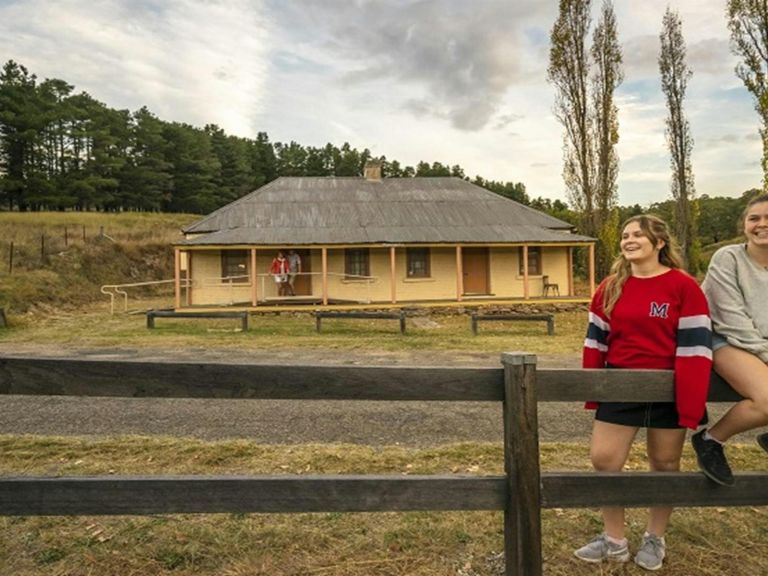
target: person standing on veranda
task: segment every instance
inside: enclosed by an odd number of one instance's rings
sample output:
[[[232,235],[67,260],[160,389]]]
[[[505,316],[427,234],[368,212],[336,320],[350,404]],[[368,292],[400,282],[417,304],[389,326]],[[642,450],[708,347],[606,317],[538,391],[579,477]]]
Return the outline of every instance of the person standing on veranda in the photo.
[[[639,428],[647,428],[647,454],[651,470],[659,472],[678,472],[687,428],[695,429],[706,420],[705,406],[709,385],[711,365],[711,327],[706,299],[694,278],[683,272],[680,252],[664,221],[648,214],[628,219],[622,227],[619,256],[613,265],[612,274],[601,283],[592,300],[583,354],[583,368],[654,369],[674,369],[675,401],[646,403],[628,402],[587,403],[587,407],[596,410],[591,441],[591,460],[596,471],[611,472],[622,471]],[[625,510],[618,507],[602,508],[604,532],[589,543],[575,551],[575,556],[583,561],[596,563],[604,561],[627,562],[630,558],[628,542],[625,536]],[[661,569],[666,552],[665,532],[672,512],[672,507],[652,507],[641,544],[635,556],[635,563],[647,570]]]
[[[734,435],[768,424],[768,194],[762,194],[749,201],[741,219],[746,243],[721,247],[712,257],[702,286],[710,304],[713,326],[713,352],[714,368],[744,399],[736,404],[713,426],[694,435],[692,442],[701,469],[710,479],[722,485],[731,486],[735,481],[724,453],[723,444]],[[757,436],[757,443],[768,453],[768,432]]]
[[[270,272],[275,280],[278,290],[278,296],[286,296],[288,293],[288,262],[282,251],[278,251],[277,255],[273,260],[270,267]]]
[[[302,265],[301,258],[297,252],[293,249],[289,251],[287,259],[289,272],[288,281],[288,292],[290,296],[295,296],[295,282],[297,275],[301,274],[302,270]]]

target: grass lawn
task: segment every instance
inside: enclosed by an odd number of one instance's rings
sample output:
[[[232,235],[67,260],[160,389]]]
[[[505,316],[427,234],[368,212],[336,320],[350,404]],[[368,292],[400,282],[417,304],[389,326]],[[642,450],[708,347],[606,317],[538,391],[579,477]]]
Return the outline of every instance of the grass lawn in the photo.
[[[0,517],[0,573],[11,575],[254,575],[421,575],[488,576],[501,574],[502,514],[489,512],[364,513],[171,515],[143,517]],[[350,445],[266,446],[243,441],[209,442],[163,438],[126,437],[90,440],[73,438],[0,436],[0,475],[339,473],[441,474],[446,473],[501,474],[504,463],[500,444],[458,444],[427,449],[373,448]],[[678,509],[667,536],[669,553],[663,573],[671,576],[751,576],[768,574],[768,508]],[[601,530],[598,511],[553,509],[543,511],[545,573],[551,576],[644,573],[636,566],[584,566],[571,557],[572,549]],[[543,444],[542,461],[543,469],[587,469],[587,449],[583,443]],[[731,462],[741,470],[765,468],[765,455],[758,447],[734,446]],[[628,511],[629,539],[637,543],[644,528],[645,510]],[[640,447],[633,452],[627,468],[646,468]],[[684,469],[695,469],[692,453],[686,448]]]
[[[549,355],[579,356],[586,324],[586,312],[563,312],[555,315],[555,336],[547,336],[544,321],[483,323],[477,336],[472,336],[468,315],[443,315],[408,319],[406,335],[400,335],[397,322],[393,320],[324,320],[322,333],[316,333],[314,319],[309,312],[286,315],[260,314],[251,317],[249,332],[242,333],[239,320],[181,319],[156,319],[156,329],[148,330],[144,314],[109,313],[109,300],[105,299],[104,303],[75,310],[53,310],[49,308],[40,312],[13,317],[10,329],[0,331],[0,346],[12,346],[16,344],[45,344],[67,346],[157,348],[192,347],[247,349],[307,348],[354,351],[387,351],[454,350],[482,352],[499,352],[517,350]],[[130,306],[143,308],[162,307],[163,300],[133,301]]]

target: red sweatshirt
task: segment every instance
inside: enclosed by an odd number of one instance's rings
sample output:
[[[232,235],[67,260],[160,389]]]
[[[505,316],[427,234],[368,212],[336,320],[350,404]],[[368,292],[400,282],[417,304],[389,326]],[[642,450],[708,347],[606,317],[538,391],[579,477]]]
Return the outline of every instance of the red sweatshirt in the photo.
[[[617,368],[634,369],[674,369],[676,407],[680,416],[679,425],[695,429],[703,416],[708,392],[712,360],[711,345],[711,325],[706,298],[694,279],[680,270],[674,270],[649,278],[629,277],[609,319],[603,311],[604,290],[607,279],[601,283],[592,300],[590,308],[588,329],[583,351],[583,368],[603,368],[608,364]],[[596,408],[597,403],[588,403],[587,408]]]
[[[283,258],[274,258],[271,264],[270,269],[270,274],[281,275],[287,275],[289,271],[289,267],[287,259]]]

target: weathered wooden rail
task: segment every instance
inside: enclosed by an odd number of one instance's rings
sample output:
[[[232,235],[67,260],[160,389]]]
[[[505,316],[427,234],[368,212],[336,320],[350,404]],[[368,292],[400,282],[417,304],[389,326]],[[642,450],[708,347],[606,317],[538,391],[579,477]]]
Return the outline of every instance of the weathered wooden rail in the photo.
[[[540,472],[537,411],[538,401],[668,401],[673,399],[672,373],[661,371],[587,370],[536,370],[535,356],[519,353],[502,354],[502,368],[478,368],[282,366],[15,358],[0,358],[0,394],[64,395],[142,397],[374,400],[391,401],[426,400],[503,402],[504,476],[299,475],[256,476],[0,477],[0,515],[70,515],[253,512],[386,511],[425,510],[504,510],[506,575],[541,576],[541,509],[610,506],[642,507],[652,505],[701,506],[768,505],[768,473],[739,473],[734,488],[717,487],[698,472],[662,473]],[[713,376],[710,401],[732,401],[740,399],[722,380]]]
[[[535,314],[481,314],[477,312],[472,312],[471,317],[471,330],[475,336],[478,332],[478,323],[481,321],[545,321],[547,325],[547,334],[551,336],[554,335],[554,315],[549,313]]]

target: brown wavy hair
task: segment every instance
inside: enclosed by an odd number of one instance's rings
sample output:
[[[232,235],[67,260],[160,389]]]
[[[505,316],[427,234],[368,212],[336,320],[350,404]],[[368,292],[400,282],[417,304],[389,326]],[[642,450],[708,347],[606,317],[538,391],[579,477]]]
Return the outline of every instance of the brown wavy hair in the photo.
[[[622,231],[631,223],[637,222],[644,236],[648,238],[653,245],[657,246],[659,241],[663,241],[664,245],[659,252],[659,263],[673,269],[683,269],[684,262],[680,248],[676,240],[670,232],[669,227],[665,221],[653,215],[644,214],[630,217],[620,227]],[[622,253],[612,262],[611,273],[606,282],[603,297],[603,309],[606,316],[610,317],[612,311],[621,295],[624,285],[631,274],[631,266]]]
[[[741,215],[740,224],[742,233],[744,230],[744,222],[751,207],[759,203],[768,202],[768,193],[762,193],[756,196],[755,196],[749,200],[744,209]]]

